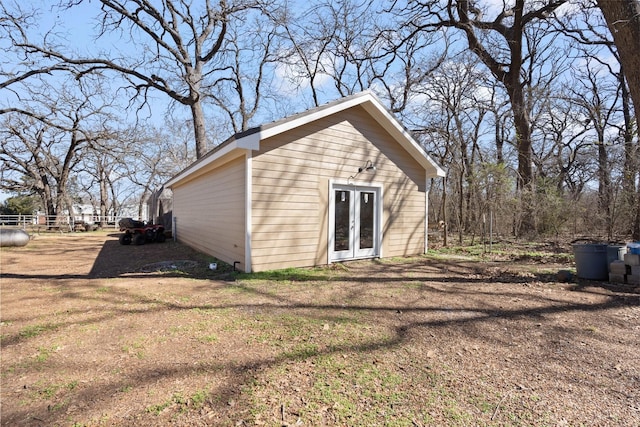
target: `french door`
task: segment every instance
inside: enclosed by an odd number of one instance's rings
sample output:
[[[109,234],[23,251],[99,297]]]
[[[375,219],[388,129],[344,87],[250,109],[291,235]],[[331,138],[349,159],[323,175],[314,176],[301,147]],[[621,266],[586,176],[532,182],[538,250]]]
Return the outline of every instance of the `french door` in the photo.
[[[330,236],[329,241],[330,249],[329,253],[330,261],[364,258],[379,256],[380,234],[380,187],[365,187],[349,185],[340,185],[334,184],[331,189],[330,208]]]

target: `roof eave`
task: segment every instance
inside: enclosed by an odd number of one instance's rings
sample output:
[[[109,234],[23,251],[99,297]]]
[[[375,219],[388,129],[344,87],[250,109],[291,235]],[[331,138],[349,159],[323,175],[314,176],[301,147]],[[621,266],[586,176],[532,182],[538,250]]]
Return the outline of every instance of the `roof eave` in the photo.
[[[217,150],[213,151],[208,155],[202,158],[188,167],[165,183],[165,188],[170,188],[201,170],[202,170],[223,157],[231,153],[239,148],[238,140],[232,140],[220,146]]]
[[[446,173],[424,150],[409,133],[385,107],[371,91],[366,91],[327,104],[312,110],[237,134],[230,138],[207,155],[168,181],[165,186],[169,188],[201,170],[222,157],[236,150],[259,150],[261,140],[268,138],[356,106],[360,105],[385,128],[396,141],[425,169],[428,177],[444,177]]]
[[[446,176],[446,171],[439,166],[417,142],[413,137],[378,100],[373,96],[371,102],[362,104],[364,109],[376,119],[409,154],[425,169],[429,178]]]

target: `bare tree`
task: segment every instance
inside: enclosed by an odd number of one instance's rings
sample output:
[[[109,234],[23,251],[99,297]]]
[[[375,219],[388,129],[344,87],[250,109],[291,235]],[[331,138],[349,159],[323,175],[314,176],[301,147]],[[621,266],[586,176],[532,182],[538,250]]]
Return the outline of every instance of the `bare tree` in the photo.
[[[486,128],[483,126],[488,107],[486,100],[481,96],[483,77],[469,56],[463,54],[455,61],[447,62],[430,76],[414,91],[428,101],[421,107],[421,122],[414,125],[414,133],[423,135],[428,151],[437,151],[440,161],[447,166],[449,180],[453,186],[452,193],[456,203],[452,210],[457,223],[458,239],[461,244],[464,233],[477,231],[478,220],[482,215],[476,182],[476,168],[480,167],[486,155],[481,148],[480,141]]]
[[[598,181],[598,211],[604,218],[609,238],[612,239],[612,197],[613,191],[611,179],[610,149],[612,144],[607,135],[607,131],[612,125],[614,114],[619,111],[619,93],[616,81],[613,88],[607,88],[604,79],[600,77],[598,71],[591,68],[587,61],[587,66],[576,81],[578,86],[572,90],[574,102],[581,110],[586,122],[590,124],[595,134],[595,145],[597,149]]]
[[[127,147],[121,147],[120,152],[126,151],[130,159],[135,159],[135,161],[123,162],[126,173],[126,179],[134,185],[137,192],[138,210],[138,216],[143,217],[146,200],[154,190],[161,188],[164,183],[194,160],[194,159],[182,150],[182,146],[174,143],[175,136],[154,128],[137,129],[136,135],[131,136],[132,143]]]
[[[363,2],[351,0],[341,0],[326,3],[323,8],[325,17],[324,25],[334,33],[328,48],[330,53],[329,60],[331,77],[334,85],[340,96],[345,96],[368,89],[374,80],[379,79],[388,68],[389,63],[374,60],[378,55],[376,51],[377,46],[374,34],[380,14],[373,8],[373,2]]]
[[[329,67],[329,48],[334,38],[333,26],[324,19],[322,6],[314,5],[310,8],[304,8],[300,16],[295,15],[290,9],[279,10],[277,14],[273,14],[272,18],[282,29],[282,38],[287,45],[283,46],[279,57],[280,67],[284,70],[282,74],[298,89],[304,86],[308,85],[311,94],[313,106],[317,106],[321,104],[320,88],[324,77],[328,77],[330,72]],[[302,18],[302,14],[306,15],[306,19]]]
[[[108,177],[113,171],[112,164],[108,163],[107,159],[92,150],[88,150],[86,154],[82,156],[82,161],[76,176],[76,182],[79,189],[79,195],[82,200],[88,199],[93,208],[93,212],[98,214],[100,227],[105,227],[107,220],[109,197],[109,193],[107,185],[108,181]],[[94,189],[98,186],[98,191],[97,198]]]
[[[543,27],[553,12],[569,0],[550,0],[544,3],[516,0],[512,3],[503,3],[503,9],[493,17],[488,17],[486,8],[482,8],[480,2],[459,0],[444,3],[435,1],[419,2],[411,2],[397,11],[400,17],[405,17],[404,25],[412,30],[404,40],[408,40],[423,32],[434,31],[445,28],[453,28],[462,32],[466,39],[469,50],[475,54],[504,87],[510,101],[516,133],[518,157],[519,188],[530,192],[533,181],[532,160],[531,119],[526,89],[527,63],[537,58],[527,31],[530,27]],[[533,228],[533,224],[525,224],[525,232]]]
[[[381,30],[385,20],[382,16],[387,12],[375,9],[377,3],[354,0],[327,0],[305,7],[295,16],[291,11],[273,18],[281,23],[284,42],[280,61],[290,82],[299,90],[309,89],[314,107],[321,104],[324,93],[330,91],[342,96],[373,88],[386,100],[394,113],[402,113],[411,102],[414,88],[420,85],[428,75],[443,62],[446,52],[446,40],[441,33],[425,33],[397,46],[400,30],[386,32]]]
[[[153,90],[163,93],[175,102],[189,107],[193,123],[197,157],[203,156],[207,150],[207,139],[203,106],[203,87],[210,76],[225,72],[227,65],[219,59],[226,40],[229,22],[251,9],[258,7],[258,2],[253,0],[207,1],[198,5],[182,0],[166,0],[160,3],[149,0],[100,0],[101,8],[98,39],[116,36],[136,51],[136,55],[125,55],[115,52],[102,52],[98,57],[85,57],[64,51],[46,40],[41,45],[28,40],[27,32],[19,23],[15,22],[20,37],[15,37],[14,44],[24,50],[26,56],[35,62],[40,61],[62,67],[67,66],[81,69],[81,74],[115,72],[126,80],[135,97],[142,96],[143,105],[149,102],[148,93]],[[84,0],[62,0],[59,5],[63,8],[73,8]]]
[[[36,11],[20,9],[10,10],[0,0],[0,37],[9,43],[0,45],[0,50],[5,53],[0,58],[0,89],[9,89],[29,79],[64,72],[70,71],[71,67],[67,64],[57,61],[52,62],[33,59],[23,54],[16,55],[15,46],[27,39],[26,27],[33,25],[40,19]]]
[[[137,133],[130,129],[121,129],[111,137],[96,141],[83,150],[79,167],[75,171],[75,178],[83,194],[78,195],[83,199],[88,198],[94,209],[98,214],[101,228],[106,226],[108,219],[118,211],[118,201],[115,196],[117,191],[116,186],[121,182],[129,179],[129,175],[126,164],[136,158],[131,151],[136,142],[134,137]]]
[[[322,23],[326,32],[331,35],[326,50],[326,71],[340,97],[345,96],[374,87],[386,100],[392,112],[401,113],[409,106],[416,91],[429,75],[440,66],[446,57],[447,50],[446,39],[441,33],[426,33],[414,38],[399,46],[395,45],[399,33],[380,31],[385,22],[384,12],[374,9],[375,3],[355,0],[327,1],[314,9],[317,16],[316,20]]]
[[[253,21],[246,20],[242,22],[242,27],[230,24],[228,32],[228,39],[224,49],[224,54],[227,58],[227,73],[204,87],[202,91],[206,98],[222,111],[230,123],[233,133],[245,131],[250,127],[251,121],[259,110],[262,100],[270,96],[269,90],[268,67],[273,66],[277,59],[275,54],[278,50],[277,26],[260,14]]]
[[[24,106],[1,109],[0,114],[4,120],[0,142],[0,158],[5,172],[0,183],[1,189],[40,195],[47,215],[60,215],[65,208],[70,209],[68,186],[72,171],[78,167],[83,149],[98,140],[111,137],[111,131],[108,125],[113,117],[109,115],[110,104],[100,99],[101,91],[100,86],[86,85],[72,79],[68,84],[52,88],[46,85],[31,88],[30,99]]]
[[[592,83],[592,93],[601,93],[606,85],[600,81],[611,77],[615,80],[617,93],[616,112],[622,115],[622,120],[618,117],[608,122],[607,126],[617,128],[620,141],[624,148],[624,160],[622,164],[622,199],[626,205],[620,210],[628,214],[626,219],[633,238],[640,239],[640,183],[638,179],[640,164],[638,159],[637,126],[638,122],[633,120],[634,115],[632,106],[630,89],[628,83],[627,71],[620,56],[620,50],[610,32],[604,17],[597,11],[598,7],[595,0],[585,0],[583,6],[572,14],[568,14],[559,22],[561,30],[575,41],[576,47],[589,64],[597,64],[604,72],[605,76]],[[600,148],[602,160],[602,151],[606,149],[602,144]],[[600,167],[608,171],[609,167],[604,165]],[[635,68],[630,73],[637,72]],[[619,6],[626,2],[619,2]],[[614,57],[615,61],[609,59]],[[636,113],[640,110],[636,108]]]

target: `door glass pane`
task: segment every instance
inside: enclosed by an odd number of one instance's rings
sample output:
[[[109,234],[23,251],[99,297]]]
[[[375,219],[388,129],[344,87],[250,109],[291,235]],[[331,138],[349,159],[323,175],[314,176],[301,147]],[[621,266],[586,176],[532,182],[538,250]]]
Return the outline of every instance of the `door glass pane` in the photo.
[[[350,191],[345,191],[335,190],[335,224],[334,237],[335,241],[334,246],[334,251],[342,251],[350,249],[349,243],[350,235]]]
[[[359,248],[362,249],[368,249],[373,248],[374,234],[374,209],[375,201],[373,192],[360,192],[360,225]]]

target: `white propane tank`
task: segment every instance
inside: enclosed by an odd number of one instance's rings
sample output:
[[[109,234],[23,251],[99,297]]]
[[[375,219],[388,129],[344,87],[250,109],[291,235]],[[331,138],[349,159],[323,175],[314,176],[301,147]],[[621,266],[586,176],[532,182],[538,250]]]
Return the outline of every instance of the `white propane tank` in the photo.
[[[21,246],[25,246],[29,241],[29,236],[27,232],[23,230],[19,229],[0,229],[0,247]]]

